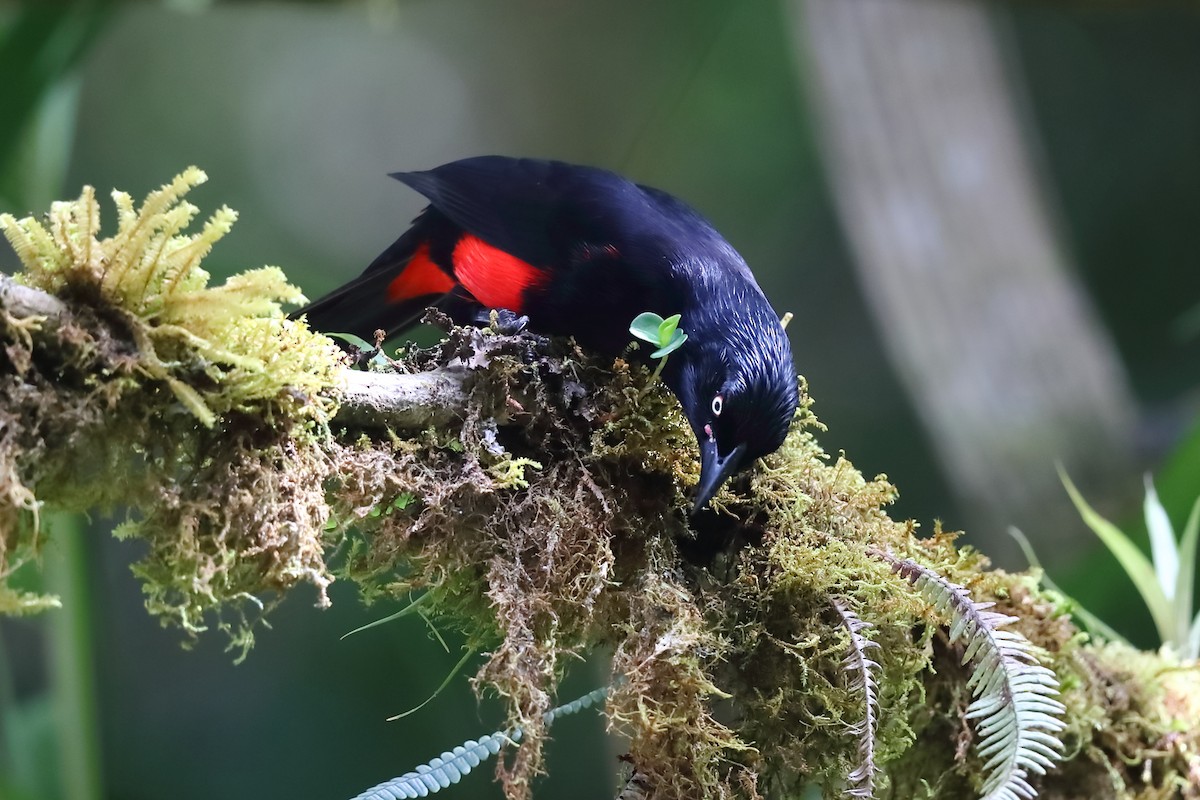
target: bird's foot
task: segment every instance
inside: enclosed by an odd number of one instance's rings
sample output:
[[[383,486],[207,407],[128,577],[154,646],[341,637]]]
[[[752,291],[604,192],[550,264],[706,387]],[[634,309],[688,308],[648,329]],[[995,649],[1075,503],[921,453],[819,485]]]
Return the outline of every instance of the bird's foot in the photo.
[[[477,324],[488,327],[496,334],[507,336],[514,336],[525,330],[529,322],[528,316],[518,314],[507,309],[500,308],[496,309],[486,310],[481,309],[476,316]]]

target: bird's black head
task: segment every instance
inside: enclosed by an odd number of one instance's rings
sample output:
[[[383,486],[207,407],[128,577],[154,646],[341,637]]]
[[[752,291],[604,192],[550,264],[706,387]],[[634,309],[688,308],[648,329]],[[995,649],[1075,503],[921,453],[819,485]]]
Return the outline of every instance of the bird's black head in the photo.
[[[733,315],[698,320],[700,329],[689,329],[689,340],[680,351],[681,359],[677,371],[667,377],[696,435],[700,449],[701,474],[692,513],[702,510],[727,478],[782,446],[798,404],[798,386],[790,346],[780,322],[760,293],[750,302],[741,305]]]

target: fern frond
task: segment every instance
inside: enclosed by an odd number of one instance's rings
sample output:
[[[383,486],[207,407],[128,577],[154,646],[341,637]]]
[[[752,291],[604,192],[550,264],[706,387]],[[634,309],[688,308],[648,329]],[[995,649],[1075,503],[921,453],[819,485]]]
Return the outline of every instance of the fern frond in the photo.
[[[974,720],[979,738],[978,753],[984,760],[983,800],[1029,800],[1038,794],[1029,782],[1031,772],[1043,775],[1061,756],[1063,746],[1057,735],[1065,726],[1059,717],[1066,709],[1057,699],[1059,684],[1053,671],[1039,663],[1034,646],[1018,632],[1001,629],[1018,618],[988,610],[995,604],[974,602],[965,588],[946,579],[932,569],[882,551],[874,551],[950,619],[949,639],[966,643],[963,662],[974,665],[968,682],[973,698],[965,717]]]
[[[858,737],[860,762],[856,768],[846,776],[848,785],[845,792],[847,797],[873,798],[875,777],[879,770],[875,762],[875,737],[879,712],[876,680],[874,674],[880,667],[866,652],[871,648],[879,648],[879,644],[869,638],[869,629],[874,627],[860,618],[848,605],[844,598],[831,598],[830,602],[849,637],[849,647],[843,662],[843,670],[851,675],[849,689],[862,695],[863,713],[861,720],[849,727],[850,734]]]
[[[395,800],[425,797],[458,782],[484,761],[497,754],[506,743],[519,743],[524,733],[519,727],[508,731],[498,731],[476,740],[469,740],[409,772],[373,787],[356,796],[353,800]],[[557,718],[576,713],[604,700],[608,695],[609,687],[601,687],[571,702],[549,710],[542,716],[547,727]]]

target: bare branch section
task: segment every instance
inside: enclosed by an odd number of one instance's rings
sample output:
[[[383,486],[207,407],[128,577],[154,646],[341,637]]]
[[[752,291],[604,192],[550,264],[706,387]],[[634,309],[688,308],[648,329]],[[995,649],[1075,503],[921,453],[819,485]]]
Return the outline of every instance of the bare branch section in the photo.
[[[386,374],[355,371],[347,373],[340,407],[334,420],[359,427],[392,427],[410,429],[445,426],[464,417],[468,396],[463,384],[470,373],[460,368],[449,367],[425,373],[407,374]]]
[[[0,305],[12,318],[20,320],[40,319],[55,329],[58,323],[68,312],[62,301],[42,291],[19,284],[10,276],[0,273]]]

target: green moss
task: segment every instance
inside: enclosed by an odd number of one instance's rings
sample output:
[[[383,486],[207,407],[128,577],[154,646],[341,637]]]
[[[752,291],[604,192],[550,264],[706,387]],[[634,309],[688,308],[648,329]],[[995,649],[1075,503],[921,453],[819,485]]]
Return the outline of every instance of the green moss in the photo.
[[[0,580],[38,554],[38,510],[42,503],[84,511],[127,504],[135,514],[119,531],[149,541],[149,554],[134,568],[144,582],[149,610],[195,634],[204,629],[208,612],[225,609],[218,623],[243,643],[265,592],[286,590],[300,580],[316,584],[322,600],[328,580],[319,530],[328,512],[321,486],[330,466],[316,445],[335,408],[333,388],[343,367],[331,341],[285,319],[280,304],[301,299],[276,267],[251,270],[212,288],[200,262],[236,217],[223,207],[194,234],[184,232],[198,211],[181,198],[205,176],[193,167],[150,196],[137,210],[128,195],[116,191],[117,233],[101,239],[99,206],[89,186],[76,201],[55,204],[44,220],[0,215],[0,224],[25,268],[16,279],[68,301],[69,314],[46,331],[30,331],[37,321],[0,320],[5,345],[0,370]]]
[[[858,765],[863,698],[843,669],[849,640],[834,599],[873,626],[880,715],[873,748],[881,796],[961,798],[978,791],[982,766],[961,713],[970,700],[960,646],[950,644],[937,615],[877,554],[914,559],[1020,620],[1015,627],[1042,649],[1063,683],[1069,762],[1041,785],[1045,796],[1071,796],[1069,779],[1095,789],[1095,796],[1165,797],[1199,769],[1195,669],[1089,644],[1033,576],[988,571],[985,559],[936,527],[926,538],[886,513],[897,492],[884,476],[867,479],[848,460],[823,453],[807,390],[785,445],[718,493],[712,514],[690,519],[687,500],[698,475],[694,438],[673,397],[636,364],[595,362],[569,343],[449,326],[443,344],[399,356],[400,372],[466,366],[468,400],[461,423],[432,431],[329,430],[341,362],[327,340],[283,319],[277,303],[297,297],[276,272],[257,272],[210,290],[198,260],[232,219],[222,211],[195,237],[181,234],[196,210],[177,201],[199,176],[187,173],[136,211],[119,195],[119,234],[101,241],[92,193],[52,211],[49,223],[1,221],[28,269],[23,279],[67,299],[72,315],[50,337],[0,314],[0,509],[2,576],[37,553],[37,504],[90,509],[120,502],[134,509],[120,533],[149,541],[149,553],[137,566],[151,612],[193,634],[216,624],[244,651],[257,616],[298,582],[314,584],[321,604],[332,573],[358,584],[365,599],[427,593],[421,609],[465,634],[470,649],[485,654],[475,688],[504,698],[526,741],[499,769],[509,798],[523,798],[542,768],[543,716],[566,669],[591,651],[611,652],[616,687],[606,708],[612,727],[628,736],[630,767],[658,800],[793,795],[810,784],[835,797]],[[31,602],[10,592],[0,597],[9,607]]]
[[[0,225],[25,268],[18,280],[57,295],[80,296],[94,301],[98,309],[117,315],[139,347],[130,368],[166,383],[179,401],[206,426],[212,427],[220,414],[253,408],[264,400],[292,405],[290,410],[328,412],[321,402],[304,402],[335,382],[338,361],[331,342],[284,318],[279,304],[300,302],[302,295],[275,266],[236,274],[220,286],[208,287],[209,275],[200,265],[215,243],[229,231],[238,215],[226,206],[218,210],[196,234],[184,234],[199,210],[181,198],[208,178],[194,166],[154,193],[137,209],[128,193],[113,192],[119,227],[112,237],[100,239],[100,207],[90,186],[77,201],[54,203],[46,221],[0,214]],[[285,387],[299,402],[289,404]]]
[[[1200,734],[1194,722],[1200,717],[1200,664],[1180,662],[1166,652],[1155,653],[1139,652],[1119,643],[1090,646],[1080,645],[1055,653],[1055,665],[1063,679],[1063,698],[1068,707],[1068,743],[1075,757],[1047,781],[1048,791],[1079,796],[1079,787],[1090,787],[1088,796],[1153,800],[1190,796],[1200,784]]]

